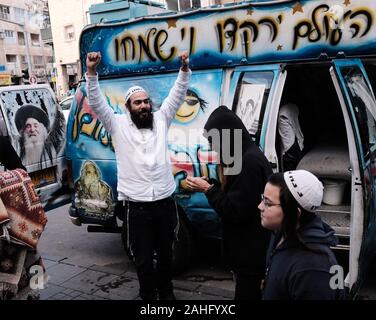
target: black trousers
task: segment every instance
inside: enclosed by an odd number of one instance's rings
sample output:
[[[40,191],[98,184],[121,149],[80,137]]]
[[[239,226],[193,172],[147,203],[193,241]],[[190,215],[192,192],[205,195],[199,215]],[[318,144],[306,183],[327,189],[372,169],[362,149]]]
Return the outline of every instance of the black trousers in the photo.
[[[295,139],[295,141],[293,145],[285,153],[282,157],[282,161],[283,171],[287,171],[294,170],[296,169],[298,164],[302,157],[302,152],[298,143],[297,139]]]
[[[133,255],[137,271],[140,288],[140,297],[144,300],[155,300],[158,292],[160,297],[173,293],[172,278],[172,248],[174,237],[174,232],[177,222],[177,213],[175,201],[171,196],[164,199],[153,202],[127,202],[128,244],[130,250]],[[154,256],[156,259],[156,265],[154,265]]]

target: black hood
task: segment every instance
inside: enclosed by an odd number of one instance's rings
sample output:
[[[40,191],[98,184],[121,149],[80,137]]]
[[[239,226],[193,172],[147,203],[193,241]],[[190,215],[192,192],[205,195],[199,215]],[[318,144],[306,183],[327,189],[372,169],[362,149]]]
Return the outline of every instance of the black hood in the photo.
[[[240,118],[232,111],[225,106],[219,106],[209,117],[204,127],[205,131],[204,136],[208,139],[210,143],[213,143],[213,149],[220,155],[221,163],[223,164],[223,151],[230,150],[230,155],[236,158],[238,157],[241,159],[242,155],[251,147],[255,145],[254,144],[251,137]],[[219,146],[213,141],[213,137],[207,134],[211,129],[215,129],[220,132],[219,137],[220,141]],[[242,144],[242,150],[241,154],[234,155],[234,144]],[[239,138],[235,140],[238,136],[235,135],[235,130],[241,130],[241,142]],[[226,132],[225,128],[229,134],[230,139],[224,138]]]
[[[315,214],[310,214],[304,213],[308,216],[303,219],[305,220],[302,224],[298,231],[303,241],[307,244],[320,244],[330,246],[335,246],[338,242],[336,235],[335,237],[335,232],[329,225],[322,221],[320,217]]]

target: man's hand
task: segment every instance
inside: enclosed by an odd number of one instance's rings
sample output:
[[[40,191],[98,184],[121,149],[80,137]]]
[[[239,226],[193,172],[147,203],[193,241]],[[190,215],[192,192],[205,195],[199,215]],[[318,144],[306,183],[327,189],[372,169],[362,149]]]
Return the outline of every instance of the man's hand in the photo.
[[[179,54],[179,59],[181,63],[181,70],[185,72],[187,72],[189,67],[189,57],[187,51],[184,51]]]
[[[86,64],[87,68],[87,72],[89,76],[93,76],[96,75],[96,68],[99,63],[100,63],[101,59],[101,53],[99,52],[89,52],[87,55]]]
[[[207,177],[197,177],[187,176],[186,181],[188,187],[190,191],[198,192],[202,192],[204,193],[208,191],[208,190],[211,186],[211,184],[209,184],[207,180],[208,180]]]

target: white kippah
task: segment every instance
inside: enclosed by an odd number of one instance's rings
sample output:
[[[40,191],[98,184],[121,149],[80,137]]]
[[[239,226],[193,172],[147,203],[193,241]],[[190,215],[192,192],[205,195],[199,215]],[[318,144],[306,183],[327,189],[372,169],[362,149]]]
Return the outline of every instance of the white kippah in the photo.
[[[139,86],[134,86],[130,88],[129,88],[126,93],[125,96],[125,103],[127,103],[127,102],[132,95],[138,92],[145,92],[146,94],[146,90]]]
[[[293,171],[289,171],[284,173],[284,179],[290,192],[303,209],[309,212],[315,212],[322,202],[323,196],[323,191],[324,187],[317,177],[311,173],[305,170],[295,170]]]

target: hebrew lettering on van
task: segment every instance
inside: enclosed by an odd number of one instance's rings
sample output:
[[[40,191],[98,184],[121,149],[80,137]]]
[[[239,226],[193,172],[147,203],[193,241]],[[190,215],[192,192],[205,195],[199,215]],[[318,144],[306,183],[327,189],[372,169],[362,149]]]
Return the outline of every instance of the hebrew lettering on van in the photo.
[[[113,202],[112,190],[110,186],[101,179],[101,171],[93,161],[85,161],[82,166],[79,178],[75,182],[74,188],[75,190],[75,204],[77,208],[82,208],[86,210],[86,213],[97,218],[106,220],[110,212],[112,212],[111,207],[114,203]]]
[[[150,61],[154,62],[158,60],[163,62],[170,61],[178,55],[178,47],[173,45],[169,47],[165,45],[169,37],[168,29],[163,29],[151,28],[146,33],[146,35],[141,34],[135,35],[127,32],[119,36],[114,39],[114,45],[115,59],[117,62],[122,61],[132,61],[136,59],[141,62],[147,59]],[[196,29],[192,27],[187,31],[185,26],[180,31],[180,41],[189,41],[189,53],[193,54],[195,49]]]
[[[272,5],[262,4],[253,7],[251,3],[227,8],[205,9],[185,15],[177,14],[172,17],[153,17],[149,19],[115,24],[110,28],[90,28],[82,33],[81,58],[85,57],[88,51],[101,51],[103,62],[98,68],[99,75],[125,74],[141,72],[178,70],[179,64],[177,57],[179,51],[186,50],[190,53],[191,65],[193,69],[202,67],[232,65],[240,65],[247,62],[282,61],[305,58],[305,59],[316,58],[323,52],[334,58],[341,50],[348,56],[362,54],[369,54],[376,49],[375,39],[375,28],[376,2],[372,0],[352,1],[336,0],[308,1],[307,0],[276,3]]]
[[[3,102],[7,107],[7,116],[11,126],[12,134],[18,137],[18,152],[24,166],[37,164],[40,169],[48,167],[52,164],[56,164],[56,157],[62,152],[65,142],[64,117],[61,111],[57,107],[55,102],[49,91],[45,89],[33,89],[22,91],[13,91],[3,92],[1,98]]]
[[[297,23],[294,29],[294,38],[292,47],[293,51],[299,47],[301,39],[305,39],[310,43],[314,43],[324,39],[331,45],[334,46],[338,45],[343,40],[355,39],[359,39],[365,36],[370,32],[371,28],[374,24],[374,13],[370,10],[366,8],[350,9],[346,10],[340,6],[331,6],[324,4],[318,6],[314,9],[310,18]],[[346,33],[348,34],[346,39],[345,38]]]
[[[278,24],[282,22],[282,15],[280,15],[276,18],[270,17],[264,17],[258,20],[258,21],[250,19],[244,20],[240,20],[233,18],[229,18],[218,22],[216,26],[218,36],[219,52],[229,51],[233,51],[238,45],[244,48],[245,57],[250,57],[251,43],[257,42],[260,31],[258,30],[265,25],[270,32],[268,41],[273,42],[275,41],[279,31]]]

